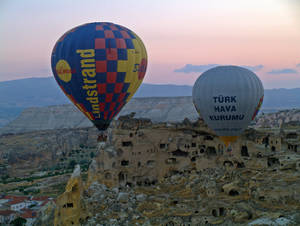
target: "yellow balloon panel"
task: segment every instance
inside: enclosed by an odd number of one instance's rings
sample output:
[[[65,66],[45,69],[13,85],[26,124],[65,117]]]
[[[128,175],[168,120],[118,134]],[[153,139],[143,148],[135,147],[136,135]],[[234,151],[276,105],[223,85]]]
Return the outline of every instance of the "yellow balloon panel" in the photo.
[[[118,62],[117,69],[118,67],[118,72],[126,72],[125,83],[129,83],[129,87],[127,91],[129,94],[127,101],[128,102],[132,97],[142,82],[146,68],[146,65],[144,65],[144,61],[145,63],[147,59],[147,56],[145,48],[142,42],[137,35],[134,34],[136,38],[137,39],[132,39],[133,45],[134,45],[134,49],[127,49],[127,60],[119,60]],[[143,74],[142,76],[140,75]]]

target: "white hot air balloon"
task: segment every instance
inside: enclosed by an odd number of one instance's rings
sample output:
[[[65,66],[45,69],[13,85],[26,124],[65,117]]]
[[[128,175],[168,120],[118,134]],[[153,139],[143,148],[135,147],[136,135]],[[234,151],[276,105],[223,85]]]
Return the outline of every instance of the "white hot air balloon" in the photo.
[[[234,66],[218,66],[203,73],[196,81],[193,88],[193,102],[198,112],[206,123],[220,138],[224,142],[226,146],[235,141],[240,134],[244,131],[257,114],[263,101],[264,91],[262,83],[255,73],[245,68]]]

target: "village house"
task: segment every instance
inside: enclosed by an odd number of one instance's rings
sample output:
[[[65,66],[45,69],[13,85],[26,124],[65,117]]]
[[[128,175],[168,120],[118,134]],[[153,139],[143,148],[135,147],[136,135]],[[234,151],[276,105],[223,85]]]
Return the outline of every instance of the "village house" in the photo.
[[[3,223],[4,225],[8,224],[16,217],[17,213],[17,212],[10,210],[0,210],[0,222],[1,226]]]
[[[32,226],[37,216],[36,212],[29,209],[25,209],[20,216],[21,217],[25,219],[26,219],[26,226]]]
[[[31,202],[37,206],[44,206],[48,201],[49,203],[49,197],[45,196],[42,196],[38,197],[32,197],[31,201],[33,201]]]
[[[18,216],[23,218],[26,219],[26,226],[31,226],[35,220],[37,216],[37,212],[50,202],[52,199],[48,197],[44,196],[39,197],[21,196],[6,195],[2,195],[1,197],[0,195],[0,224],[8,224]]]
[[[10,210],[17,211],[19,211],[29,206],[30,204],[31,206],[31,203],[28,197],[21,197],[15,196],[13,199],[6,203],[6,205],[10,207]]]

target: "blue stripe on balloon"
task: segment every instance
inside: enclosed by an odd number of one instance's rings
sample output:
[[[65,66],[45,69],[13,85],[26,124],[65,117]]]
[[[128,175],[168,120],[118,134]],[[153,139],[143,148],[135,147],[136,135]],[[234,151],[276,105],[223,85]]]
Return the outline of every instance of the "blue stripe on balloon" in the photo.
[[[127,54],[127,50],[125,49],[118,49],[117,52],[118,56],[118,60],[127,60],[128,58]]]
[[[117,72],[117,61],[107,61],[107,72]]]
[[[106,86],[106,92],[109,93],[114,93],[115,84],[113,83],[108,83]]]
[[[95,34],[95,38],[105,38],[104,30],[97,30]]]
[[[102,61],[106,60],[106,49],[95,49],[95,60],[98,61]]]
[[[110,105],[110,103],[105,103],[105,108],[104,109],[105,111],[109,111]]]
[[[126,72],[117,72],[117,76],[116,81],[117,83],[121,83],[124,82],[126,74]]]
[[[116,42],[117,41],[113,38],[106,38],[105,41],[105,47],[108,48],[116,48],[117,47]]]
[[[114,94],[112,100],[112,102],[116,102],[119,96],[119,94]]]
[[[105,94],[99,94],[98,97],[99,102],[105,102]]]
[[[104,30],[111,30],[111,29],[109,25],[103,25]]]
[[[113,32],[115,38],[123,38],[122,34],[119,32],[121,31],[115,30]]]
[[[132,32],[128,30],[127,31],[127,32],[132,39],[136,39],[136,38]]]
[[[106,83],[107,79],[107,76],[105,72],[100,72],[102,73],[97,73],[96,79],[97,81],[97,83],[102,83],[100,84]]]
[[[128,83],[124,83],[122,90],[123,93],[127,92],[128,89],[130,84]]]
[[[131,39],[125,39],[126,45],[128,50],[129,49],[134,49],[134,47],[133,43]]]

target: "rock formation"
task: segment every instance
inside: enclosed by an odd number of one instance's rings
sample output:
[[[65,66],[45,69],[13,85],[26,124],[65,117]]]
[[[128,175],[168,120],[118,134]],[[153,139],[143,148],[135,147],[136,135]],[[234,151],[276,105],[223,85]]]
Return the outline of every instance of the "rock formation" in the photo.
[[[39,131],[27,133],[17,134],[16,135],[10,134],[0,136],[0,171],[1,175],[7,175],[10,177],[22,177],[29,176],[33,173],[57,168],[58,169],[63,169],[68,167],[71,160],[78,162],[84,160],[89,161],[91,152],[96,152],[97,140],[97,129],[93,128],[81,128],[79,129],[67,129],[55,130]]]
[[[87,183],[83,186],[79,178],[75,180],[71,178],[65,193],[58,200],[58,206],[55,218],[56,225],[67,225],[72,222],[76,225],[201,225],[209,224],[216,225],[267,225],[273,224],[300,225],[300,211],[300,158],[299,154],[300,140],[300,128],[293,124],[280,129],[257,130],[249,129],[228,149],[223,144],[204,124],[201,120],[194,122],[187,120],[181,123],[153,123],[146,119],[137,119],[132,116],[121,117],[114,125],[111,140],[106,146],[98,150],[98,154],[90,165]],[[81,184],[75,188],[76,196],[69,192],[73,184]],[[65,203],[74,203],[70,210],[64,210]]]
[[[45,130],[49,130],[69,128],[78,128],[91,127],[92,125],[90,121],[73,105],[59,105],[61,106],[38,107],[29,108],[24,110],[19,117],[7,125],[0,129],[0,134],[13,133],[19,133]],[[136,113],[135,118],[145,117],[150,119],[154,122],[181,122],[184,118],[188,118],[191,120],[197,120],[198,114],[193,106],[191,97],[157,97],[153,98],[134,98],[125,106],[119,114],[119,116],[130,114],[132,112]]]
[[[80,225],[84,221],[88,220],[88,213],[85,211],[84,204],[81,198],[83,190],[83,183],[80,176],[80,167],[81,166],[77,165],[74,170],[73,174],[67,184],[65,192],[57,198],[56,208],[55,215],[54,225]]]
[[[285,124],[294,123],[298,122],[298,126],[299,126],[300,118],[300,110],[298,109],[295,109],[291,110],[282,110],[274,113],[268,114],[264,114],[257,118],[255,127],[267,127],[271,128],[285,126]]]

